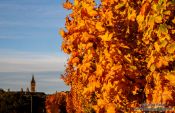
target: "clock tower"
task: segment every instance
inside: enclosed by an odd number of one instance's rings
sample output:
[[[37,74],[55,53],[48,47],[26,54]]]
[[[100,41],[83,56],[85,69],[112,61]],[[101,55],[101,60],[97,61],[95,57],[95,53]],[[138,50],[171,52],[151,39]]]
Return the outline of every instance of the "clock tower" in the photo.
[[[36,84],[34,77],[34,75],[32,76],[31,85],[31,92],[35,92]]]

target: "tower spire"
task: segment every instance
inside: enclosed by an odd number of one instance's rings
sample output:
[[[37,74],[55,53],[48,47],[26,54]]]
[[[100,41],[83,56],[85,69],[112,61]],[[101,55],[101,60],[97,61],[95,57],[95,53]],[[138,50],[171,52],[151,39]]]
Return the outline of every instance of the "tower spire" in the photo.
[[[36,83],[34,78],[34,74],[32,75],[31,86],[31,92],[35,92]]]
[[[35,83],[34,74],[32,75],[32,79],[31,83]]]

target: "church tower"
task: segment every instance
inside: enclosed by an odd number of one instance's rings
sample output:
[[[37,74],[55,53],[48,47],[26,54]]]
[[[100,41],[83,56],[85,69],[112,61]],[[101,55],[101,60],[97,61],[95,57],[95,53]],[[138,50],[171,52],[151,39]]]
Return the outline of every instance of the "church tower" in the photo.
[[[35,92],[36,83],[35,82],[34,75],[32,76],[31,85],[31,92]]]

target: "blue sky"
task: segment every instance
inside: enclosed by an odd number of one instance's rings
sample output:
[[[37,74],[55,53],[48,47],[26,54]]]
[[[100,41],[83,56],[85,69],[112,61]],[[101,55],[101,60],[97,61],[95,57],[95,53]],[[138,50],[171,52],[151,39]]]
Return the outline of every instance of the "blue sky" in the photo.
[[[65,23],[64,19],[70,12],[62,8],[62,4],[65,0],[0,0],[0,87],[5,89],[10,88],[14,90],[20,89],[19,86],[24,88],[30,83],[25,83],[20,81],[27,81],[27,79],[31,79],[31,74],[35,74],[36,78],[40,81],[38,84],[38,91],[43,91],[47,93],[52,93],[55,91],[68,90],[69,88],[65,86],[63,82],[59,78],[60,73],[64,72],[64,66],[68,57],[62,52],[60,47],[61,45],[61,38],[58,33],[59,29],[64,27],[64,23]],[[46,86],[50,86],[48,85],[52,84],[52,88],[43,88]],[[10,85],[10,81],[14,81],[14,85]],[[46,80],[42,81],[44,78],[48,78]],[[43,78],[41,77],[43,73]],[[54,88],[54,84],[56,84]]]
[[[69,11],[65,11],[62,7],[63,0],[10,0],[0,0],[0,47],[6,49],[14,49],[22,51],[43,52],[53,52],[58,51],[58,49],[61,43],[61,41],[58,35],[58,29],[62,27],[64,27],[64,18],[68,12]]]

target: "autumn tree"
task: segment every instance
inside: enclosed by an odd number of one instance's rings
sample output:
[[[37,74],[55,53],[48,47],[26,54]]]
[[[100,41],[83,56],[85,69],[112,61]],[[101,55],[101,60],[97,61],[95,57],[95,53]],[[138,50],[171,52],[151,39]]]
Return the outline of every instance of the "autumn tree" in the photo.
[[[153,104],[158,105],[163,104],[167,106],[175,107],[175,15],[175,0],[101,0],[99,4],[92,0],[75,0],[71,2],[67,0],[64,4],[65,8],[72,11],[72,13],[66,17],[65,29],[60,30],[60,33],[63,39],[62,46],[62,50],[69,55],[67,65],[63,79],[71,88],[69,96],[69,104],[72,109],[69,109],[69,112],[84,113],[90,113],[94,112],[99,113],[138,112],[142,112],[141,110],[135,111],[135,108],[140,107],[143,103],[148,104]]]
[[[51,94],[53,95],[48,95],[46,98],[45,104],[46,112],[49,113],[67,113],[66,110],[66,93],[64,92],[58,92],[60,93]]]

